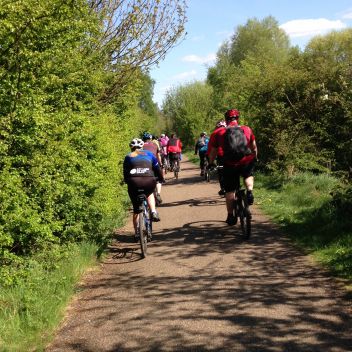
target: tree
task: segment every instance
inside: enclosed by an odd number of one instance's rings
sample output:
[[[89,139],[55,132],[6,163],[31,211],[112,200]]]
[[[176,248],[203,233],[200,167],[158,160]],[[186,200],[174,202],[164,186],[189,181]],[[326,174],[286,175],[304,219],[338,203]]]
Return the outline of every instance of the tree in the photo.
[[[214,128],[215,122],[212,113],[212,102],[211,98],[212,94],[212,88],[208,84],[197,81],[196,82],[190,83],[184,86],[180,86],[168,91],[162,107],[164,114],[170,118],[172,122],[172,128],[187,146],[193,146],[195,139],[201,131],[209,131]]]
[[[90,0],[90,7],[99,15],[101,23],[105,23],[100,35],[96,42],[98,48],[105,56],[107,68],[112,74],[109,84],[102,96],[103,101],[110,101],[131,80],[136,69],[144,70],[157,63],[164,58],[166,54],[176,43],[184,31],[184,25],[186,20],[185,11],[185,0]]]

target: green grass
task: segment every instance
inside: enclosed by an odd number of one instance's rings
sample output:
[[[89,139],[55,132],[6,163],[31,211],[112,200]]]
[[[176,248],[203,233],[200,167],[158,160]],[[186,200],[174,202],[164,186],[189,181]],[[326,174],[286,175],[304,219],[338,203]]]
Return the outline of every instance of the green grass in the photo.
[[[79,245],[72,245],[69,254],[59,262],[55,264],[55,268],[50,270],[46,269],[36,261],[33,261],[33,265],[28,271],[28,275],[14,286],[7,288],[2,288],[0,292],[0,351],[5,352],[38,351],[42,351],[47,343],[51,340],[54,331],[63,317],[64,311],[70,299],[75,292],[75,288],[77,283],[86,269],[94,265],[96,258],[95,254],[98,249],[96,245],[88,243],[83,243]]]
[[[344,189],[338,180],[328,175],[313,175],[305,173],[284,181],[267,176],[260,175],[256,176],[255,189],[256,202],[275,222],[280,224],[295,242],[302,248],[313,255],[313,257],[338,276],[352,281],[352,228],[351,213],[352,203],[351,190]]]
[[[194,155],[194,150],[188,150],[184,152],[183,151],[183,155],[187,156],[188,160],[193,163],[199,165],[199,157],[198,155]]]

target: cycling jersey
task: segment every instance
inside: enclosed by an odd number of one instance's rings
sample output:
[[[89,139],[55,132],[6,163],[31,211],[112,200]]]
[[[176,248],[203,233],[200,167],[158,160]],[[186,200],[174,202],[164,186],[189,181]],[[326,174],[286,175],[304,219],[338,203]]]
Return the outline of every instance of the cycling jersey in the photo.
[[[158,177],[160,181],[163,179],[157,158],[149,151],[145,150],[137,150],[130,153],[125,157],[123,165],[124,177],[126,183],[130,178],[139,177]]]
[[[224,156],[224,141],[225,137],[226,129],[225,127],[221,127],[214,131],[211,136],[208,147],[209,151],[213,148],[217,148],[217,156],[221,158]],[[252,162],[255,158],[255,154],[253,153],[244,157],[238,161],[226,160],[223,165],[231,167],[236,167],[248,164]],[[249,147],[254,140],[255,142],[255,137],[250,127],[246,126],[240,126],[244,133],[246,137]],[[236,126],[238,125],[237,121],[231,121],[228,126]]]
[[[169,139],[166,135],[165,137],[160,138],[159,142],[160,142],[161,147],[163,147],[167,146]]]
[[[167,149],[168,153],[181,153],[182,151],[182,145],[181,141],[177,138],[170,138],[168,144]]]
[[[159,148],[154,142],[150,141],[146,142],[145,142],[143,146],[143,150],[145,150],[150,151],[157,159],[157,155],[160,151]]]

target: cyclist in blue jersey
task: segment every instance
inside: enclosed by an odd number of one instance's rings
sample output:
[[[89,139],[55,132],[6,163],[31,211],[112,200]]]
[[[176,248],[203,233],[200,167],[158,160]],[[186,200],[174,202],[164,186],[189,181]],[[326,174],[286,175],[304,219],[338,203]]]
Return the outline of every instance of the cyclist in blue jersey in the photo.
[[[152,213],[152,221],[160,221],[160,217],[156,211],[155,200],[153,192],[156,186],[156,182],[157,178],[160,182],[164,182],[163,174],[157,159],[150,151],[142,150],[144,143],[141,139],[135,138],[130,143],[131,152],[124,158],[123,168],[124,180],[128,186],[128,193],[133,206],[133,225],[136,233],[137,229],[139,209],[138,195],[145,194]]]
[[[197,141],[195,145],[195,155],[199,154],[200,162],[201,176],[204,176],[204,169],[206,154],[207,154],[209,138],[207,136],[206,132],[202,132],[200,135],[200,137]]]

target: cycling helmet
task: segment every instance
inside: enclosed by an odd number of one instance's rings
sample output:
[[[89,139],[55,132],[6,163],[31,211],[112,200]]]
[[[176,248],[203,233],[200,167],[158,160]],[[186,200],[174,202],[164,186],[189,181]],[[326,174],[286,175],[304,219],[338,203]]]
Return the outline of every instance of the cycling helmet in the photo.
[[[151,139],[152,139],[152,137],[151,133],[147,132],[144,132],[142,136],[142,140],[145,141]]]
[[[165,134],[161,134],[160,137],[160,138],[164,138],[165,136]]]
[[[238,119],[240,115],[240,112],[236,109],[229,109],[231,110],[227,110],[224,115],[225,117],[225,119],[230,120],[228,119],[236,118]]]
[[[207,135],[207,133],[205,132],[203,132],[199,135],[202,137]]]
[[[135,139],[132,139],[129,145],[131,148],[140,149],[143,147],[144,143],[141,139],[137,138],[133,138]]]
[[[219,120],[216,124],[216,128],[225,127],[226,127],[226,122],[223,120]]]

